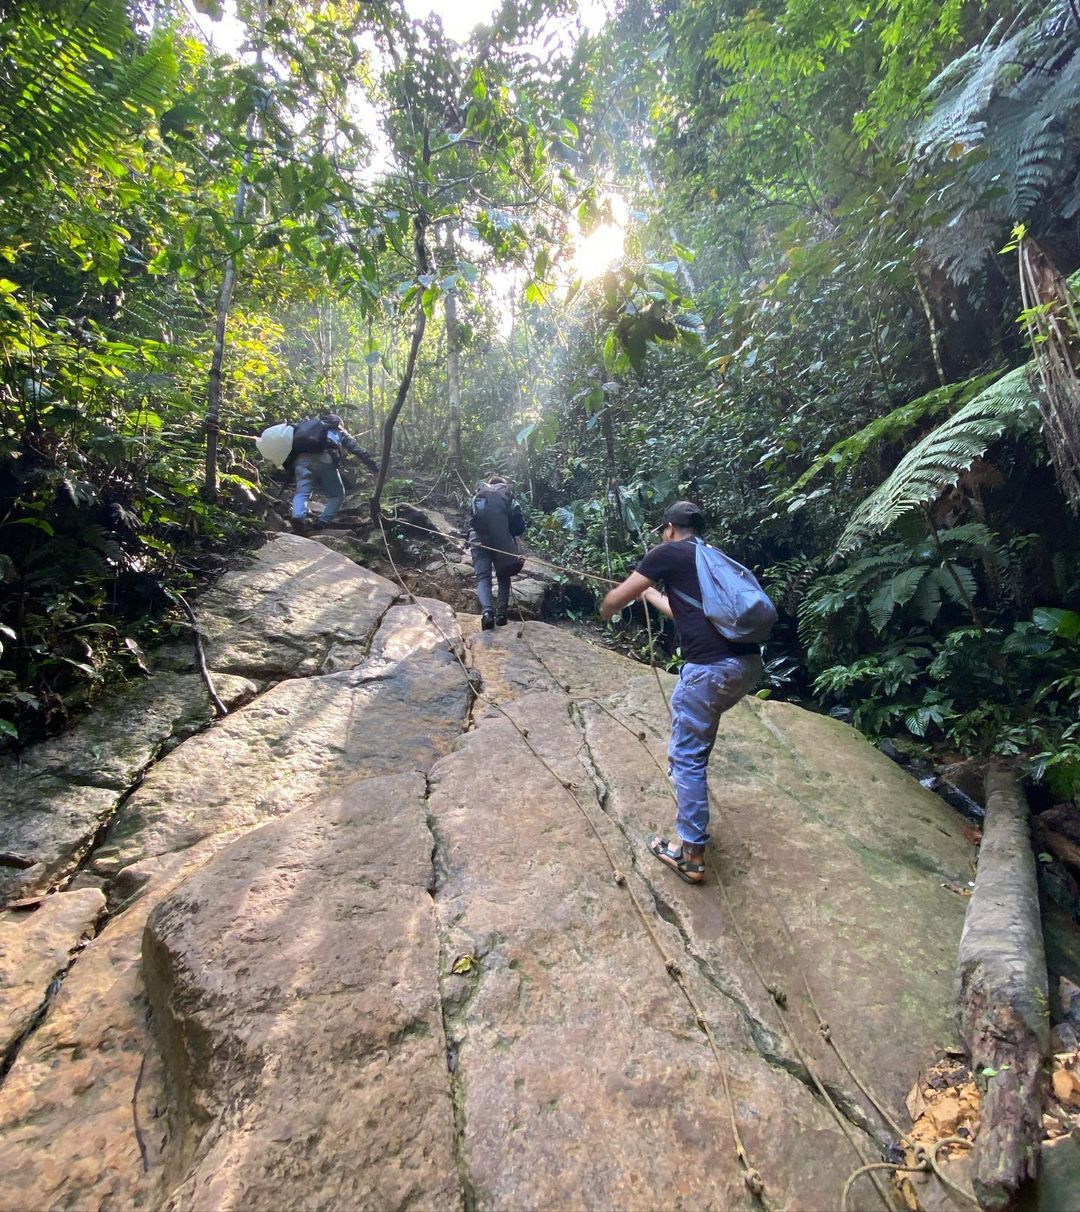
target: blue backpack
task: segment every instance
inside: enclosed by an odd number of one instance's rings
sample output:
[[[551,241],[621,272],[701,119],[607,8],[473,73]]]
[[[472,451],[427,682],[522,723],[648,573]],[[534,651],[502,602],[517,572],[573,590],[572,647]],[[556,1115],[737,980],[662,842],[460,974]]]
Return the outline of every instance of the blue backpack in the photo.
[[[678,590],[673,591],[683,600],[701,610],[723,637],[735,643],[764,644],[778,618],[776,608],[750,571],[701,539],[696,539],[695,561],[702,597],[700,601]]]

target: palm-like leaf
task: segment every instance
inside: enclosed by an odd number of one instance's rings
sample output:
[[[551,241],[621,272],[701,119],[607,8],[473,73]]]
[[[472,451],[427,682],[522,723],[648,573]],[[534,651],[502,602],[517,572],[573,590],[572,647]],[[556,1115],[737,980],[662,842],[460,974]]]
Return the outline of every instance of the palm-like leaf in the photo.
[[[109,153],[122,135],[141,126],[160,109],[177,68],[169,34],[157,35],[142,46],[131,25],[124,0],[65,0],[61,3],[21,3],[0,34],[0,195],[11,197],[59,164],[79,164]]]
[[[964,381],[936,388],[922,396],[906,403],[877,418],[855,433],[839,441],[818,457],[791,487],[779,495],[778,500],[784,501],[801,489],[823,470],[829,467],[838,472],[853,466],[878,442],[895,438],[937,413],[961,407],[981,392],[999,377],[999,370]]]
[[[1017,433],[1037,428],[1040,421],[1039,405],[1028,367],[1020,367],[1002,377],[919,442],[904,457],[889,477],[858,507],[841,536],[833,558],[841,556],[867,540],[879,536],[904,515],[934,500],[941,492],[955,484],[963,471],[1006,431]]]

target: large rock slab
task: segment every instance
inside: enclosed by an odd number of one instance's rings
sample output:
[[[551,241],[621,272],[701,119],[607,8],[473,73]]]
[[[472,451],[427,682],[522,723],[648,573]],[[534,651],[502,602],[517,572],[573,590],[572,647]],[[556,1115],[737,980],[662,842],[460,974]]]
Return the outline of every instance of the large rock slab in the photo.
[[[372,632],[400,590],[392,583],[321,544],[294,534],[275,534],[239,568],[228,573],[196,603],[199,622],[206,639],[207,664],[213,670],[270,680],[335,672],[355,666],[364,659]]]
[[[429,890],[433,877],[422,774],[362,779],[236,841],[157,907],[149,920],[144,947],[148,984],[174,1097],[170,1208],[261,1209],[308,1207],[361,1209],[454,1208],[461,1204],[438,980],[439,948]]]
[[[145,768],[169,745],[207,726],[214,716],[204,684],[196,673],[161,669],[148,678],[127,683],[106,694],[69,732],[33,747],[0,772],[0,849],[26,862],[25,868],[0,867],[0,902],[38,895],[62,882],[70,874]],[[258,687],[247,679],[225,676],[217,678],[217,691],[228,706],[252,697]]]
[[[905,1096],[918,1070],[942,1046],[954,1042],[953,972],[966,901],[957,893],[968,878],[972,853],[959,818],[847,726],[792,706],[747,699],[724,718],[711,765],[714,845],[709,855],[709,887],[690,889],[646,854],[647,834],[673,828],[674,806],[665,770],[668,717],[653,671],[628,668],[626,660],[555,629],[529,624],[473,638],[470,654],[495,697],[508,703],[556,686],[571,700],[609,811],[633,849],[634,861],[699,964],[743,1008],[758,1047],[778,1063],[793,1066],[798,1059],[748,958],[749,948],[770,987],[783,991],[798,1044],[854,1118],[888,1135],[866,1097],[821,1038],[803,978],[841,1051],[901,1123]],[[675,679],[660,675],[669,696]]]
[[[0,904],[35,895],[61,885],[85,855],[128,791],[163,750],[206,726],[214,717],[204,684],[194,670],[191,645],[172,644],[151,655],[152,677],[124,685],[106,695],[64,735],[36,746],[0,774],[0,850],[16,857],[18,865],[0,866]],[[348,669],[363,661],[375,629],[397,594],[395,585],[318,544],[294,535],[278,535],[250,555],[195,604],[218,694],[229,707],[251,698],[265,681]]]
[[[444,999],[461,1111],[461,1157],[472,1204],[478,1208],[757,1208],[745,1184],[732,1137],[733,1112],[751,1161],[764,1176],[771,1207],[833,1208],[845,1177],[862,1162],[804,1084],[758,1055],[745,1015],[716,979],[685,961],[684,976],[717,1040],[735,1104],[729,1107],[718,1067],[692,1009],[670,977],[648,931],[655,931],[670,957],[685,958],[678,931],[661,916],[646,884],[633,871],[633,850],[600,803],[591,760],[562,693],[540,690],[525,693],[508,708],[555,776],[534,756],[515,729],[498,714],[483,715],[455,753],[437,764],[431,775],[430,813],[437,842],[437,909],[444,935]],[[563,784],[569,782],[628,882],[628,890],[616,885],[605,852]],[[629,897],[632,892],[649,921],[643,925]]]
[[[141,858],[183,849],[216,832],[253,827],[284,814],[361,776],[427,770],[437,758],[448,751],[461,730],[469,699],[468,682],[442,635],[461,643],[452,613],[440,603],[425,600],[424,606],[402,605],[389,609],[371,645],[371,657],[357,668],[338,673],[283,682],[160,760],[123,806],[94,861],[94,869],[106,876]],[[440,623],[441,632],[425,620],[429,610]]]
[[[147,891],[92,940],[64,979],[40,1027],[26,1040],[0,1091],[0,1210],[6,1212],[59,1208],[88,1209],[144,1209],[158,1206],[164,1174],[162,1159],[167,1140],[163,1075],[142,979],[141,942],[147,916],[156,903],[228,839],[217,838],[195,850],[153,863],[154,885],[147,884],[145,871],[131,885],[145,884]]]
[[[33,910],[0,914],[0,1057],[5,1057],[27,1029],[45,1001],[51,982],[65,971],[75,951],[84,940],[92,937],[105,908],[105,898],[99,890],[88,888],[47,897]]]

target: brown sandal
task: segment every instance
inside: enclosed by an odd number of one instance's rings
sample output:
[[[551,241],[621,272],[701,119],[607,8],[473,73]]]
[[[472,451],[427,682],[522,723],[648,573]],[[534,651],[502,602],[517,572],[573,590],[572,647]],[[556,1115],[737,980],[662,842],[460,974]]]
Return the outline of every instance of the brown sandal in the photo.
[[[677,850],[673,848],[667,838],[655,835],[647,840],[648,849],[661,862],[672,870],[682,879],[689,884],[696,885],[703,883],[705,872],[704,862],[688,860],[684,855],[682,844]]]

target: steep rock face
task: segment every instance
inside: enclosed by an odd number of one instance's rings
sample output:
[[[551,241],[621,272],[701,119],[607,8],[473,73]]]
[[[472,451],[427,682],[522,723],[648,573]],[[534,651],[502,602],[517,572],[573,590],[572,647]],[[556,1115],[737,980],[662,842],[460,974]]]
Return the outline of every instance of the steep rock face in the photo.
[[[88,888],[52,896],[31,912],[11,912],[0,915],[0,1057],[6,1057],[29,1026],[42,1004],[44,992],[67,967],[77,947],[95,933],[97,924],[105,909],[105,898],[99,890]]]
[[[425,607],[395,606],[386,614],[368,659],[352,670],[283,682],[159,761],[121,809],[93,868],[105,876],[144,856],[178,850],[221,830],[250,827],[291,811],[307,800],[363,775],[426,769],[455,740],[466,708],[467,690],[459,667],[436,632],[425,623],[423,609],[436,611],[448,633],[458,632],[451,611],[431,601]]]
[[[711,974],[686,961],[683,975],[720,1048],[720,1071],[690,1005],[669,976],[648,931],[658,933],[668,954],[684,959],[678,931],[661,918],[647,883],[633,872],[633,849],[601,806],[588,752],[560,693],[539,691],[518,698],[509,711],[558,778],[554,778],[503,716],[485,714],[456,753],[438,764],[432,774],[431,814],[439,844],[438,912],[444,935],[444,991],[461,1105],[463,1170],[476,1208],[567,1208],[754,1207],[735,1153],[731,1122],[733,1110],[753,1164],[766,1176],[769,1198],[784,1207],[829,1208],[858,1159],[804,1085],[758,1056],[740,1009]],[[563,783],[569,783],[628,881],[628,890],[617,886],[603,850]],[[647,926],[635,915],[631,893],[646,912]],[[724,1077],[730,1082],[734,1106],[725,1097]]]
[[[202,729],[214,718],[206,690],[194,668],[191,645],[171,645],[151,657],[152,675],[108,694],[69,733],[31,749],[19,762],[0,772],[0,832],[3,849],[19,858],[20,867],[0,866],[0,900],[8,901],[43,893],[70,875],[141,774],[167,744]],[[278,535],[255,552],[196,603],[209,667],[214,674],[217,691],[229,707],[251,698],[267,680],[346,670],[362,661],[375,628],[398,592],[390,582],[315,543],[293,535]]]
[[[742,1006],[761,1049],[782,1064],[798,1064],[801,1050],[828,1084],[842,1091],[850,1111],[884,1138],[888,1133],[863,1092],[822,1038],[806,985],[842,1054],[895,1118],[901,1120],[914,1057],[925,1058],[954,1041],[953,976],[965,902],[955,889],[966,884],[973,855],[957,816],[845,725],[791,706],[746,699],[724,718],[710,768],[714,846],[709,851],[710,888],[688,888],[647,854],[643,842],[651,832],[671,832],[675,808],[665,773],[668,714],[655,676],[648,670],[628,672],[623,659],[529,623],[506,643],[474,640],[474,659],[498,699],[509,702],[555,684],[578,721],[610,814],[634,848],[635,863],[685,937],[689,951]],[[782,991],[798,1049],[785,1034],[764,984]],[[668,696],[675,679],[659,675]]]
[[[25,1212],[29,1209],[145,1209],[157,1205],[162,1181],[166,1102],[159,1050],[150,1026],[140,955],[145,919],[157,900],[202,864],[220,841],[215,839],[196,849],[153,864],[154,886],[107,926],[84,951],[61,986],[41,1026],[28,1038],[0,1089],[0,1211]]]
[[[646,833],[670,826],[674,810],[663,769],[668,717],[652,671],[539,623],[470,634],[465,659],[482,678],[485,698],[472,711],[456,616],[438,602],[391,604],[394,588],[367,573],[351,582],[366,622],[341,634],[310,601],[311,667],[295,646],[277,644],[281,601],[330,575],[319,545],[282,535],[209,603],[212,662],[261,681],[288,664],[294,674],[155,761],[87,862],[106,887],[114,915],[78,956],[0,1088],[0,1208],[553,1208],[754,1207],[734,1148],[734,1125],[774,1207],[836,1208],[843,1183],[884,1134],[868,1097],[822,1039],[802,977],[854,1070],[893,1112],[928,1056],[951,1036],[950,981],[964,903],[949,887],[966,881],[969,852],[951,812],[845,727],[787,706],[747,702],[725,717],[713,762],[715,844],[706,888],[688,889],[644,851]],[[74,922],[30,982],[22,1003],[39,1005],[78,923]],[[843,1123],[834,1121],[808,1081],[807,1060],[833,1090]],[[44,911],[65,918],[59,895],[17,920],[20,931]],[[862,1179],[853,1206],[879,1206]],[[784,1003],[792,1040],[778,1020],[773,993]],[[664,962],[678,965],[687,997]]]
[[[41,894],[70,874],[145,768],[172,738],[180,738],[208,725],[214,715],[204,686],[196,673],[161,669],[148,678],[110,692],[72,731],[35,747],[0,772],[0,848],[27,862],[25,869],[0,866],[0,900],[7,901]],[[217,692],[229,706],[250,697],[258,688],[247,679],[224,676],[217,680]]]

